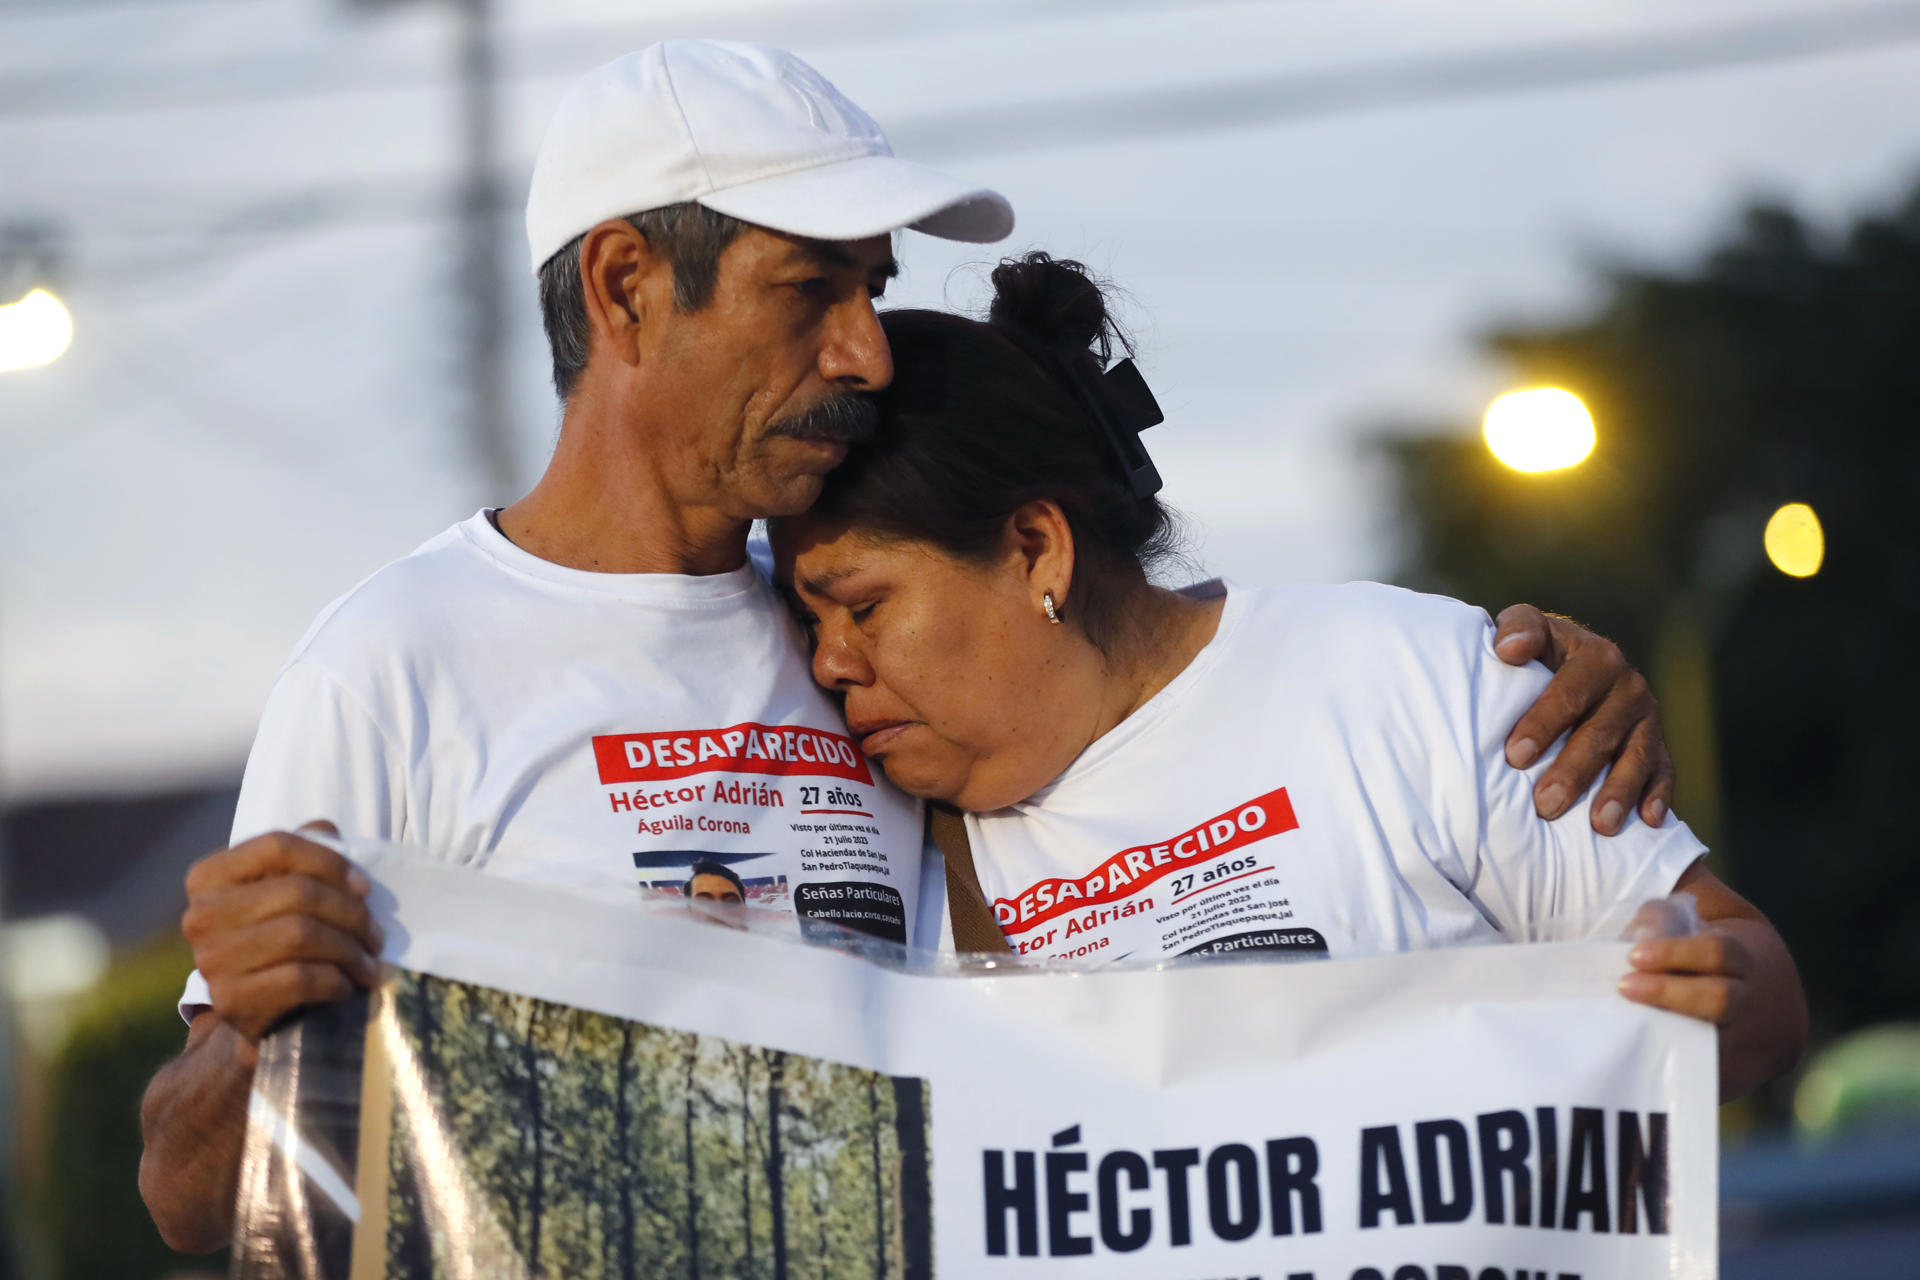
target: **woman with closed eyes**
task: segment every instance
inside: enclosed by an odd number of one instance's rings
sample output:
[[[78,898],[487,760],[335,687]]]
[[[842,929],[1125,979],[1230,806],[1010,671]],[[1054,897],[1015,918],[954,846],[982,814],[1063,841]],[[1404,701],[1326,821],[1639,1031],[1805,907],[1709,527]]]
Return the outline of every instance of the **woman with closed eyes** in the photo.
[[[1632,812],[1614,837],[1598,836],[1588,813],[1598,785],[1552,822],[1537,816],[1531,787],[1554,753],[1519,771],[1505,762],[1505,733],[1548,681],[1544,669],[1502,663],[1485,613],[1456,601],[1369,583],[1253,588],[1217,581],[1170,591],[1149,578],[1170,527],[1134,432],[1158,416],[1130,369],[1103,371],[1117,341],[1100,289],[1075,265],[1034,255],[1000,265],[989,319],[900,310],[883,317],[895,364],[874,439],[851,452],[809,514],[775,522],[776,575],[813,635],[815,680],[841,696],[852,735],[900,788],[962,810],[980,890],[1010,948],[1026,956],[1094,962],[1273,950],[1338,956],[1512,940],[1618,935],[1638,905],[1679,891],[1694,895],[1705,927],[1695,935],[1636,943],[1622,994],[1718,1025],[1724,1093],[1738,1094],[1792,1065],[1805,1033],[1806,1009],[1791,956],[1763,915],[1706,871],[1700,842],[1671,814],[1652,826]]]

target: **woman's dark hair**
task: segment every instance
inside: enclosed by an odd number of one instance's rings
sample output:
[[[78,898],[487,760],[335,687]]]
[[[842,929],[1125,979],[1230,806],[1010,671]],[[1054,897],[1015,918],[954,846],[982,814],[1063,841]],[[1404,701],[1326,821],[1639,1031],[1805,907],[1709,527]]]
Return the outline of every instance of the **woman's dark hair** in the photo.
[[[1100,374],[1116,351],[1132,347],[1111,316],[1100,285],[1082,264],[1036,252],[1002,262],[992,273],[995,294],[986,322],[951,313],[898,309],[880,317],[894,355],[894,381],[876,396],[879,429],[830,474],[812,511],[869,534],[931,543],[957,559],[986,559],[1001,547],[1008,519],[1025,503],[1050,499],[1062,508],[1072,531],[1076,561],[1067,613],[1104,652],[1118,635],[1121,609],[1176,541],[1171,514],[1156,498],[1134,495],[1084,397],[1104,395]]]

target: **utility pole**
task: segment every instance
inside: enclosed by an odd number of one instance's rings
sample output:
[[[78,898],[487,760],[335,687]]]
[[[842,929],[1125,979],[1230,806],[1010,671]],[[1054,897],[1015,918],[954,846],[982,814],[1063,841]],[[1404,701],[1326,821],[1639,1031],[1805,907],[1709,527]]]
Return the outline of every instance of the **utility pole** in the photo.
[[[18,1184],[22,1163],[16,1141],[14,1120],[18,1103],[14,1090],[15,1033],[11,1003],[5,988],[4,960],[0,960],[0,1274],[18,1275],[20,1242],[15,1236],[13,1207],[21,1192]],[[10,873],[8,847],[10,812],[4,791],[0,789],[0,928],[7,918],[5,885]],[[0,786],[4,786],[5,778],[0,776]]]
[[[15,1032],[12,1007],[5,984],[4,956],[0,956],[0,1273],[16,1274],[20,1241],[14,1236],[12,1207],[20,1192],[18,1180],[22,1165],[14,1121],[18,1104],[14,1091]],[[29,289],[45,283],[51,254],[52,232],[40,224],[0,223],[0,304],[14,303]],[[0,759],[0,929],[9,917],[7,886],[11,876],[9,842],[11,809],[4,757]],[[0,739],[4,738],[4,707],[0,707]]]
[[[461,331],[460,385],[465,398],[466,427],[486,501],[504,504],[518,497],[512,453],[505,363],[507,298],[501,271],[506,249],[501,235],[498,167],[497,72],[493,25],[493,0],[452,0],[458,21],[460,110],[463,168],[458,202],[459,240],[457,296]]]
[[[17,1275],[25,1244],[15,1230],[13,1208],[21,1193],[22,1158],[15,1121],[19,1104],[15,1091],[16,1032],[12,1007],[5,981],[4,956],[0,956],[0,1274]],[[51,274],[54,238],[51,228],[38,224],[0,223],[0,304],[13,303],[25,290],[45,283]],[[9,918],[8,884],[11,877],[9,842],[12,809],[4,758],[0,758],[0,929]],[[0,723],[0,739],[4,739],[4,723]],[[0,706],[0,721],[4,720],[4,708]]]
[[[504,504],[519,496],[512,452],[505,363],[507,294],[501,272],[506,250],[498,214],[502,206],[498,172],[497,65],[494,25],[495,0],[448,0],[455,22],[460,170],[454,202],[456,249],[452,304],[459,351],[455,366],[462,429],[485,502]],[[416,0],[344,0],[348,9],[369,12],[396,8]]]

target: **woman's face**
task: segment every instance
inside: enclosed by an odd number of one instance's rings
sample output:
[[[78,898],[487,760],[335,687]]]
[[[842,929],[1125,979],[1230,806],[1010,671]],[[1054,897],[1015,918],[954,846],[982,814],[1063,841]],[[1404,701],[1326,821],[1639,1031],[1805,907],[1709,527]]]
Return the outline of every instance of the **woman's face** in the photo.
[[[877,538],[804,516],[778,521],[773,532],[777,579],[814,637],[812,672],[818,684],[843,696],[845,718],[856,741],[904,791],[978,811],[996,809],[1024,799],[1057,777],[1088,742],[1099,694],[1099,656],[1075,628],[1050,624],[1039,602],[1042,590],[1063,598],[1062,583],[1041,580],[1060,571],[1057,561],[1010,531],[1006,553],[983,564],[955,559],[927,543]]]

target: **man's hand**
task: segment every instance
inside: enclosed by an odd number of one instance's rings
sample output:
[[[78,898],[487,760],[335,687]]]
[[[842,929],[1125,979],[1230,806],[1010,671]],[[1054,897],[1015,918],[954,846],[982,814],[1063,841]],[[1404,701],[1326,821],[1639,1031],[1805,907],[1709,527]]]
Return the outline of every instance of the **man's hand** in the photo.
[[[140,1189],[163,1239],[183,1252],[211,1252],[229,1241],[258,1038],[300,1005],[341,998],[376,981],[381,936],[366,907],[367,878],[334,850],[296,835],[273,832],[201,859],[187,874],[188,906],[181,925],[211,991],[213,1008],[195,1016],[183,1053],[159,1070],[143,1096]],[[330,824],[315,823],[301,830],[334,832]]]
[[[277,831],[205,857],[191,867],[186,880],[189,903],[181,922],[220,1019],[252,1044],[282,1017],[301,1005],[341,999],[377,980],[382,935],[366,906],[367,877],[334,850],[296,835]],[[334,832],[330,824],[314,823],[302,829]]]
[[[1610,764],[1613,769],[1592,803],[1590,822],[1596,831],[1613,835],[1636,804],[1646,824],[1658,827],[1671,805],[1675,769],[1663,737],[1659,709],[1643,676],[1629,665],[1618,646],[1563,617],[1548,615],[1529,605],[1513,605],[1499,614],[1494,648],[1502,660],[1517,666],[1537,659],[1555,673],[1552,682],[1509,734],[1506,746],[1507,761],[1516,768],[1530,767],[1547,747],[1572,729],[1568,742],[1534,787],[1536,811],[1546,820],[1560,816]]]

